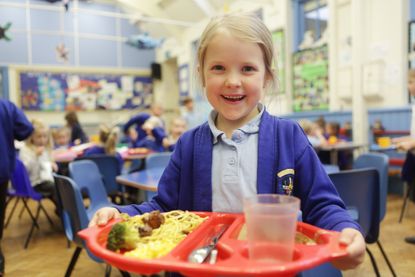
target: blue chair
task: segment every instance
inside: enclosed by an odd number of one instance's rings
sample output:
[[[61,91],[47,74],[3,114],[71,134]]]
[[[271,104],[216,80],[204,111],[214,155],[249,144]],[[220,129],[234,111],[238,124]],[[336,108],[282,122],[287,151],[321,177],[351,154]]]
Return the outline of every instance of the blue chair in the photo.
[[[55,174],[54,177],[57,189],[59,202],[61,203],[62,208],[61,215],[67,239],[74,242],[76,244],[76,248],[73,254],[70,262],[65,273],[65,277],[70,277],[75,266],[82,249],[86,249],[89,257],[93,260],[101,264],[103,261],[92,254],[87,247],[85,243],[77,234],[79,231],[88,227],[89,220],[86,207],[84,206],[83,199],[80,188],[78,186],[71,178],[64,176]],[[111,266],[107,264],[106,269],[105,276],[110,276],[111,270]],[[122,276],[129,276],[128,273],[121,271]]]
[[[79,187],[81,193],[90,199],[90,204],[87,209],[88,219],[91,219],[97,210],[103,207],[111,206],[100,172],[97,165],[93,161],[87,160],[77,160],[69,163],[69,172],[70,176]]]
[[[338,172],[340,171],[340,169],[338,165],[327,164],[323,164],[323,166],[327,174]]]
[[[54,225],[52,221],[46,210],[42,204],[42,200],[51,195],[41,194],[35,191],[30,181],[29,176],[25,167],[23,163],[20,159],[16,159],[15,168],[13,173],[11,177],[11,183],[14,190],[9,190],[8,195],[9,195],[8,204],[14,197],[16,200],[13,207],[6,221],[5,226],[6,228],[9,223],[17,205],[20,200],[22,200],[25,209],[28,213],[32,221],[32,224],[29,232],[24,244],[25,250],[28,246],[34,230],[34,228],[39,228],[38,220],[41,212],[42,211],[46,217],[52,227]],[[34,216],[27,203],[30,198],[38,203],[36,211]]]
[[[357,169],[341,171],[337,173],[328,174],[336,188],[340,196],[343,200],[348,210],[349,211],[356,211],[352,213],[352,217],[357,217],[356,221],[360,224],[366,243],[374,243],[378,241],[380,224],[380,180],[378,170],[374,168],[365,168],[363,169]],[[366,248],[367,253],[368,253],[375,271],[376,276],[380,276],[377,264],[370,250]]]
[[[170,152],[162,152],[158,153],[153,153],[147,156],[145,162],[145,169],[160,168],[166,168],[170,160],[172,153]],[[153,198],[157,193],[157,192],[146,191],[146,199],[147,201]]]
[[[379,175],[380,189],[380,203],[379,212],[380,222],[384,219],[386,212],[387,197],[388,185],[388,178],[389,158],[386,154],[382,153],[364,153],[355,160],[353,164],[353,168],[357,169],[368,168],[374,168],[378,171]],[[380,241],[376,239],[376,244],[377,244],[390,270],[395,277],[396,274],[392,265],[387,256],[384,250]]]
[[[121,174],[119,167],[119,163],[117,158],[112,155],[100,154],[97,155],[86,156],[79,159],[80,160],[90,160],[94,162],[98,167],[100,173],[102,177],[107,194],[112,198],[112,202],[116,203],[116,198],[119,197],[121,198],[121,204],[126,204],[124,195],[125,193],[125,187],[120,185],[116,181],[116,177]]]

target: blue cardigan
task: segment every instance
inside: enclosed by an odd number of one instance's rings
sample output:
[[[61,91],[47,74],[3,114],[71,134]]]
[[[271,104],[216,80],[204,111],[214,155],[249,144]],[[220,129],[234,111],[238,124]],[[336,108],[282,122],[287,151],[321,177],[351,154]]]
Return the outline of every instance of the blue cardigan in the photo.
[[[0,184],[6,182],[9,178],[14,169],[15,163],[15,157],[14,138],[20,141],[26,139],[33,131],[33,127],[22,111],[11,102],[6,100],[0,99],[0,151],[1,155],[0,162]]]
[[[344,228],[349,227],[360,230],[359,225],[350,218],[343,203],[301,128],[293,121],[272,116],[265,111],[261,119],[258,142],[257,193],[268,193],[291,194],[301,199],[301,208],[304,221],[325,229],[340,231]],[[183,134],[177,144],[170,161],[162,176],[158,186],[158,194],[150,201],[139,205],[115,206],[119,211],[133,215],[142,213],[157,209],[163,211],[177,209],[195,211],[212,211],[212,188],[211,184],[212,164],[212,135],[209,127],[206,123]]]

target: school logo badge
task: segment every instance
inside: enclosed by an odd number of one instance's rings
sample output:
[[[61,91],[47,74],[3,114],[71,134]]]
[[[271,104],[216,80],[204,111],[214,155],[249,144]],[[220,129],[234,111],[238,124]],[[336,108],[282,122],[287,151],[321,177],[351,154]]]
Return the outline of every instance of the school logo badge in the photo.
[[[279,179],[280,187],[281,187],[283,192],[287,195],[292,195],[292,194],[294,187],[294,173],[295,173],[294,169],[287,169],[280,171],[277,175]]]

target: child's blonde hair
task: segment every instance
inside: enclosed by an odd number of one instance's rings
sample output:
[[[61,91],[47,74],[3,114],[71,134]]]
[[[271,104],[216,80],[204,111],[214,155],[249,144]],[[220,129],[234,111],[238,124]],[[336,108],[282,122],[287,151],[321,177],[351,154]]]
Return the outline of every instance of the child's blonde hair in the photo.
[[[117,127],[111,128],[104,124],[101,124],[99,130],[99,138],[101,143],[103,144],[105,151],[106,154],[110,154],[112,155],[116,153],[116,145],[118,138],[118,131],[119,131]]]
[[[43,131],[47,133],[48,140],[46,145],[44,146],[49,150],[53,149],[52,148],[52,143],[51,134],[47,125],[46,125],[41,121],[37,119],[32,119],[31,122],[33,126],[34,130],[30,136],[25,140],[25,144],[30,148],[33,150],[34,148],[35,150],[35,146],[33,143],[33,138],[36,133]]]
[[[205,86],[203,77],[204,61],[208,46],[213,37],[221,31],[226,30],[235,37],[243,41],[257,43],[263,54],[266,72],[271,82],[271,86],[275,86],[274,59],[274,50],[271,33],[262,21],[254,13],[231,13],[225,15],[212,18],[207,26],[201,36],[197,54],[198,55],[199,73],[199,77],[202,85]]]

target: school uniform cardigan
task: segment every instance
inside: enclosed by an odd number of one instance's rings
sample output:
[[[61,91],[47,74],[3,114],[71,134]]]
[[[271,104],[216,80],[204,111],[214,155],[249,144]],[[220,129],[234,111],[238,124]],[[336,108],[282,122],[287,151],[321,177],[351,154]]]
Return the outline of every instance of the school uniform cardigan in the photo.
[[[14,138],[20,141],[26,139],[33,131],[33,126],[21,110],[15,106],[11,101],[0,99],[0,151],[1,155],[0,162],[0,184],[7,182],[14,169],[15,163],[15,157]]]
[[[303,221],[327,229],[340,231],[344,228],[349,227],[360,230],[359,225],[350,218],[343,203],[326,173],[316,154],[299,125],[292,121],[272,116],[264,110],[259,127],[258,142],[257,194],[269,193],[291,194],[300,198]],[[211,184],[212,154],[213,141],[209,125],[205,123],[200,126],[187,132],[179,139],[170,161],[162,176],[158,186],[158,195],[148,202],[139,205],[115,206],[119,211],[133,215],[156,210],[166,211],[177,209],[195,211],[212,211],[212,188]]]

